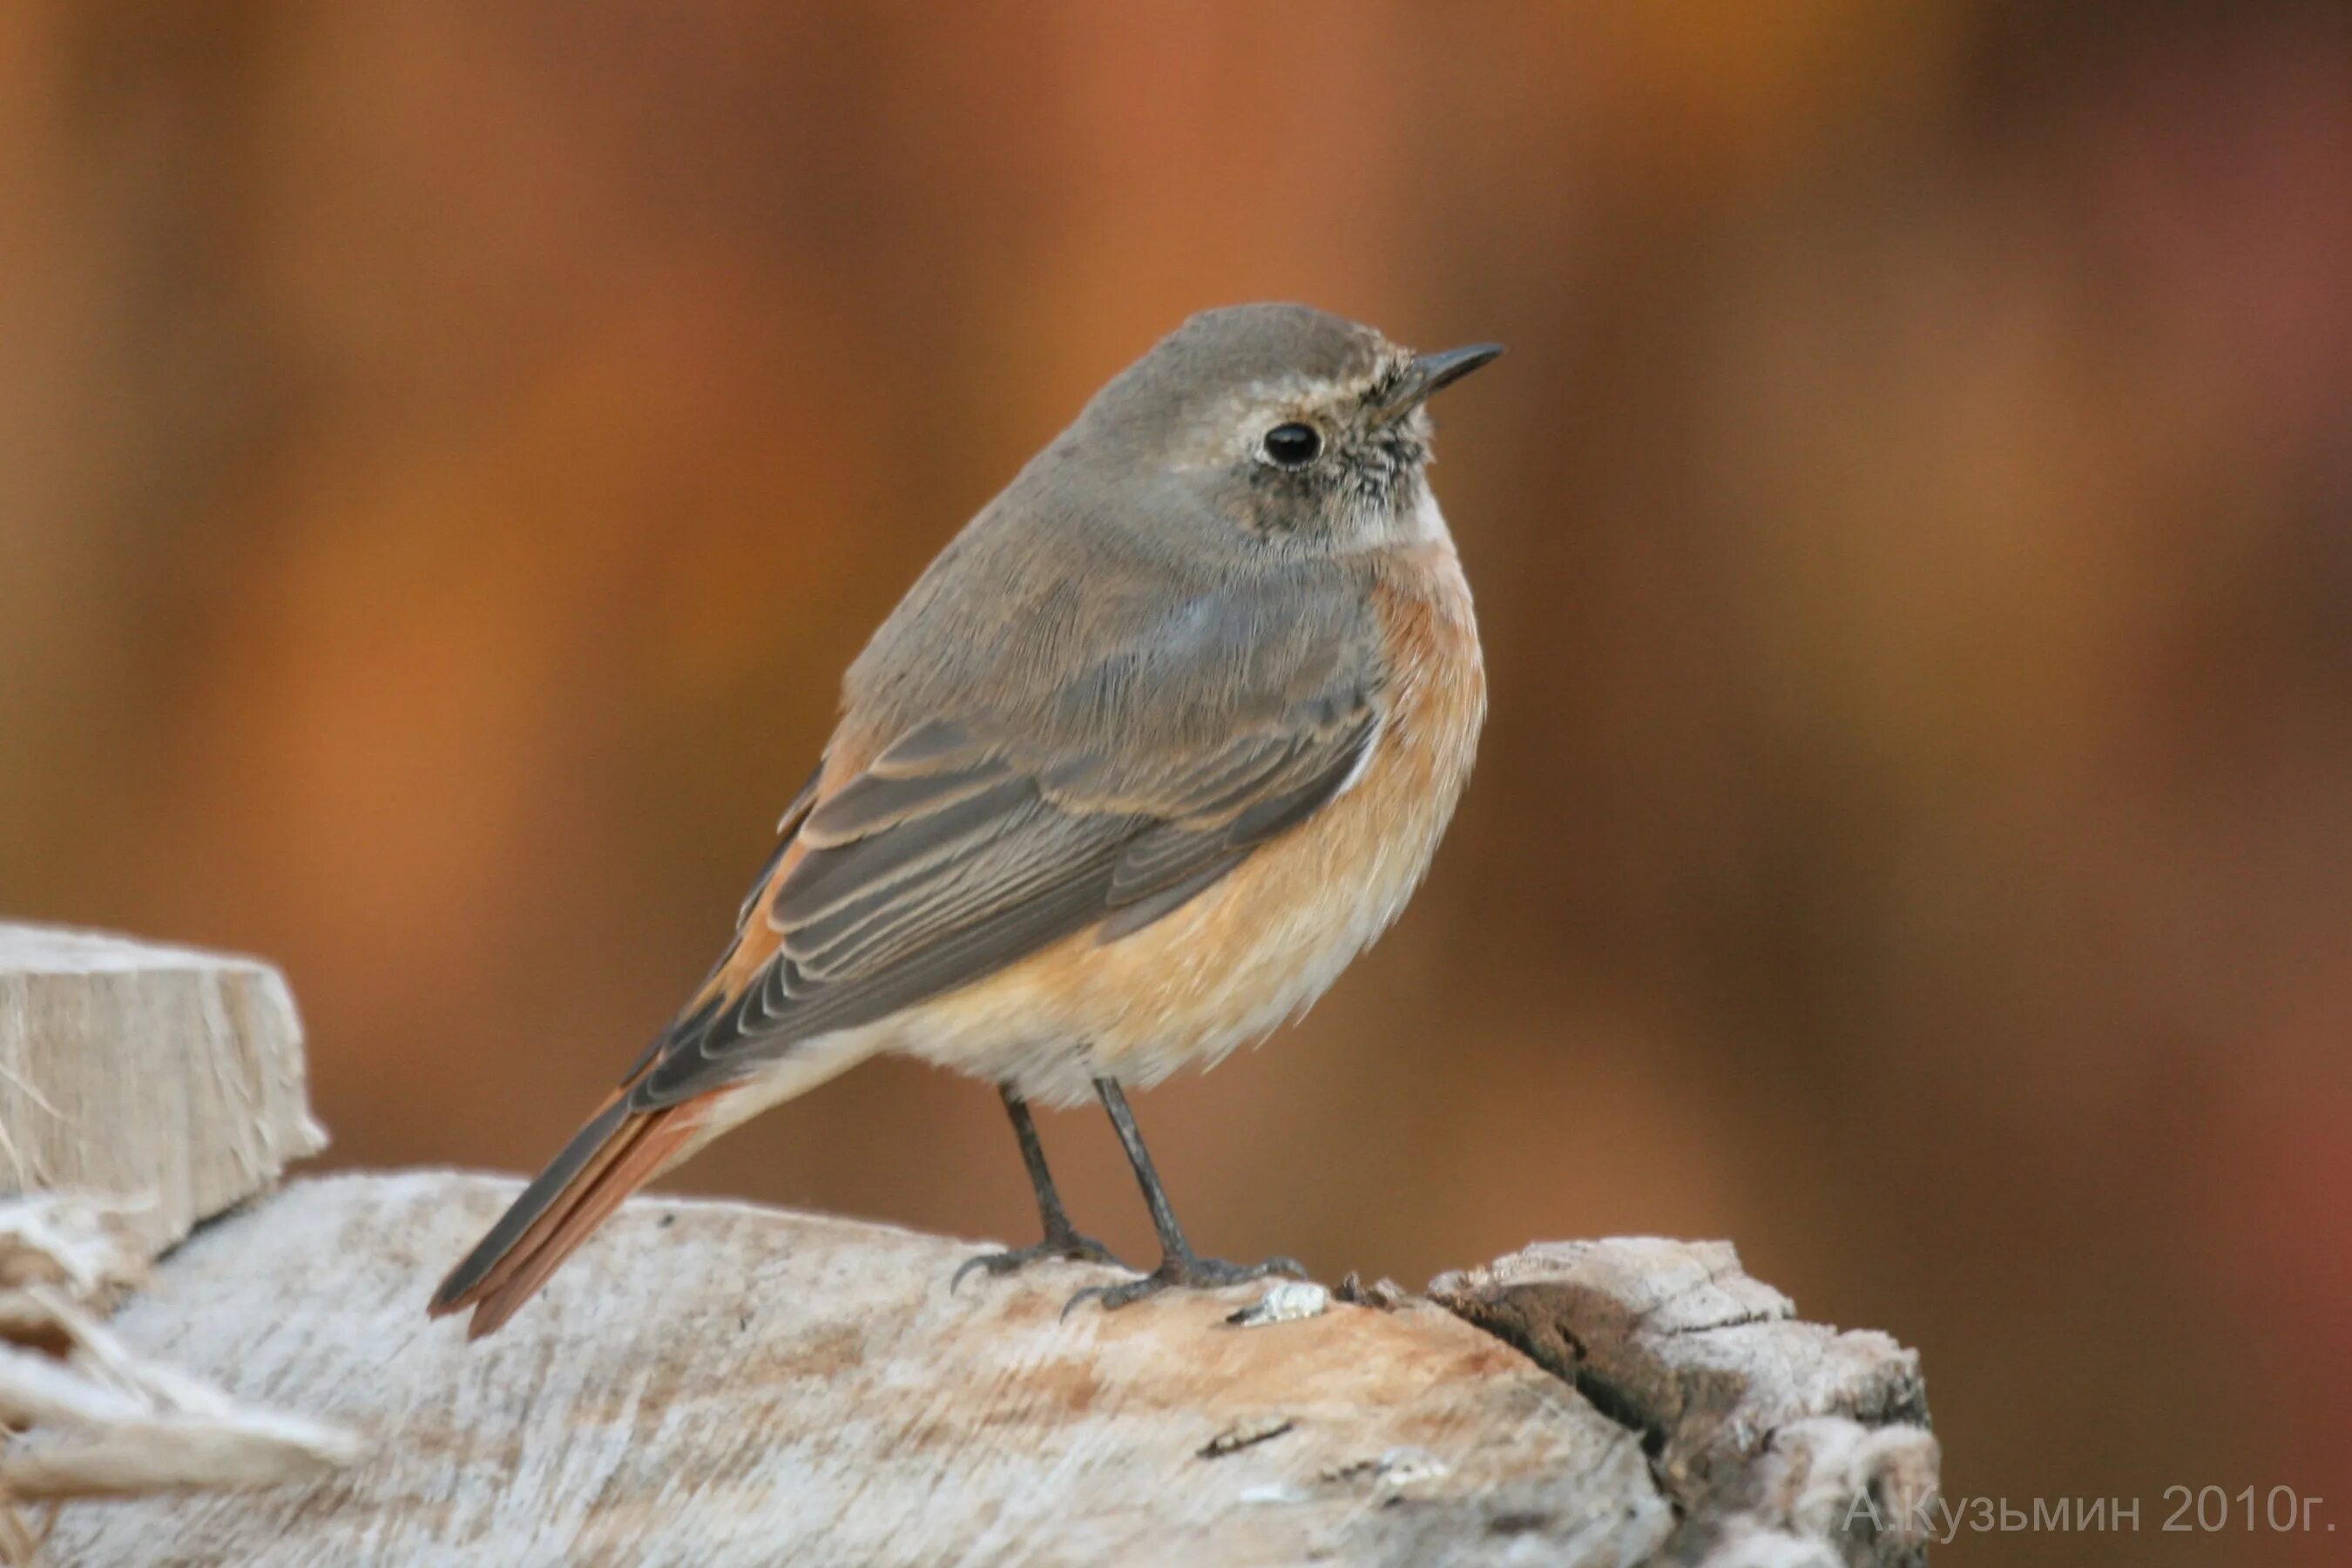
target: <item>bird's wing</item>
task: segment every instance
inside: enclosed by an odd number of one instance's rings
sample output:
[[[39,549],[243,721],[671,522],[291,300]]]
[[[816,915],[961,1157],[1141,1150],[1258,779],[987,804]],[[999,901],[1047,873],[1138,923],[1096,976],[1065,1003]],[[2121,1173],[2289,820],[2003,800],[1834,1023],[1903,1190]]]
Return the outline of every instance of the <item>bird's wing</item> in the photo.
[[[1224,583],[1181,595],[1144,595],[1113,637],[1089,638],[1084,653],[1007,638],[999,658],[1031,660],[1024,672],[982,668],[919,688],[922,711],[906,713],[860,767],[826,771],[786,820],[786,843],[746,902],[734,950],[634,1078],[632,1109],[656,1109],[724,1086],[802,1040],[865,1023],[970,984],[1091,926],[1108,942],[1140,929],[1210,887],[1260,846],[1308,818],[1346,787],[1378,738],[1384,672],[1374,616],[1360,585],[1328,573]]]

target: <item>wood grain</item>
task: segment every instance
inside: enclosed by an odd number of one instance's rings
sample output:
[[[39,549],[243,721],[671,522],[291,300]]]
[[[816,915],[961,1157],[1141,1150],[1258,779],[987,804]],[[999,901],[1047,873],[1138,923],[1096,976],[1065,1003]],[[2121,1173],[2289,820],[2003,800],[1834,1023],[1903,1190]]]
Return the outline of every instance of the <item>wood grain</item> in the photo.
[[[1442,1275],[1431,1284],[1431,1298],[1522,1349],[1643,1439],[1658,1486],[1675,1501],[1679,1525],[1657,1555],[1672,1563],[1924,1564],[1928,1503],[1938,1485],[1939,1458],[1916,1354],[1883,1333],[1801,1322],[1790,1298],[1745,1274],[1729,1243],[1622,1238],[1537,1245],[1481,1268]]]
[[[0,923],[0,1193],[88,1191],[143,1205],[131,1220],[152,1252],[180,1239],[194,1225],[268,1188],[289,1163],[323,1149],[326,1135],[309,1113],[301,1029],[290,994],[278,971],[256,960],[51,927]]]
[[[502,1179],[414,1173],[307,1182],[195,1238],[114,1325],[125,1341],[243,1395],[354,1426],[374,1437],[376,1457],[323,1487],[252,1495],[161,1499],[68,1510],[57,1538],[59,1561],[92,1564],[693,1563],[1187,1561],[1291,1563],[1330,1552],[1356,1562],[1394,1555],[1427,1530],[1477,1541],[1496,1516],[1533,1520],[1559,1542],[1593,1531],[1622,1540],[1627,1498],[1647,1491],[1639,1444],[1517,1352],[1431,1306],[1391,1313],[1355,1308],[1257,1331],[1222,1322],[1253,1290],[1185,1299],[1124,1314],[1058,1313],[1067,1293],[1108,1273],[1076,1265],[946,1290],[966,1246],[867,1225],[724,1205],[639,1201],[503,1335],[468,1347],[456,1323],[425,1321],[422,1297],[437,1268],[512,1195]],[[1288,1433],[1215,1459],[1196,1457],[1224,1432],[1271,1415],[1292,1422]],[[1400,1449],[1436,1456],[1445,1474],[1397,1488],[1380,1469]],[[1639,1525],[1664,1534],[1665,1505],[1648,1494]]]
[[[1069,1292],[1110,1272],[1077,1264],[946,1289],[969,1244],[856,1222],[724,1204],[637,1199],[502,1335],[468,1346],[456,1322],[425,1322],[423,1298],[436,1272],[513,1194],[506,1179],[416,1172],[304,1182],[193,1238],[113,1325],[125,1342],[252,1400],[349,1426],[374,1438],[371,1458],[323,1483],[262,1493],[166,1497],[68,1507],[54,1538],[57,1561],[79,1564],[543,1564],[854,1563],[1641,1563],[1688,1541],[1638,1426],[1607,1413],[1522,1351],[1427,1300],[1390,1310],[1340,1304],[1316,1317],[1245,1330],[1223,1321],[1264,1288],[1168,1298],[1117,1314],[1059,1311]],[[1774,1531],[1798,1551],[1774,1563],[1845,1562],[1841,1545]],[[1805,1408],[1804,1376],[1772,1395]]]

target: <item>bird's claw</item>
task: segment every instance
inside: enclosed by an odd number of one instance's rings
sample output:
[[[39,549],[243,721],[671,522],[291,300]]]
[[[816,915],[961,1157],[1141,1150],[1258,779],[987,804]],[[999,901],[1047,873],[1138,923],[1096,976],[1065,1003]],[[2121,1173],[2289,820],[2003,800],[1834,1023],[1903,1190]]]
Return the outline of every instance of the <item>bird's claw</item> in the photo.
[[[1013,1274],[1033,1263],[1053,1260],[1100,1263],[1117,1267],[1126,1267],[1105,1245],[1072,1230],[1055,1234],[1052,1233],[1030,1247],[976,1255],[962,1262],[951,1277],[950,1289],[952,1296],[967,1274],[978,1268],[993,1278]]]
[[[1217,1258],[1171,1255],[1150,1274],[1118,1284],[1087,1288],[1071,1296],[1060,1314],[1065,1320],[1082,1301],[1098,1300],[1106,1311],[1114,1310],[1171,1289],[1214,1289],[1276,1276],[1303,1280],[1307,1271],[1295,1259],[1278,1256],[1255,1264],[1242,1265]]]

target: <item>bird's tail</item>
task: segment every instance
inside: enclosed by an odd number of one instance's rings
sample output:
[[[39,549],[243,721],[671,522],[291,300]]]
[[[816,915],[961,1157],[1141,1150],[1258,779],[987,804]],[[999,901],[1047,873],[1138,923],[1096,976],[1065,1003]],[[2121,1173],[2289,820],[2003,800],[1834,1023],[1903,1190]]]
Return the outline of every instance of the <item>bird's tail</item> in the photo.
[[[496,1330],[539,1290],[558,1266],[585,1241],[631,1194],[699,1146],[713,1104],[725,1091],[649,1110],[631,1110],[625,1085],[581,1130],[438,1288],[428,1309],[435,1318],[473,1308],[467,1337],[476,1340]]]

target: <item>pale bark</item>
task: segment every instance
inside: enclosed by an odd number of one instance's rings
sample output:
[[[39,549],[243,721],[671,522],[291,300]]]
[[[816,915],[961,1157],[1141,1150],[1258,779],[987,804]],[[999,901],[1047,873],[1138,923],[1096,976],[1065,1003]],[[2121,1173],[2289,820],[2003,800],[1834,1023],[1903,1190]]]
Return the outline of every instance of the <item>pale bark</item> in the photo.
[[[1415,1300],[1395,1310],[1345,1304],[1249,1328],[1225,1321],[1265,1286],[1059,1315],[1070,1291],[1114,1276],[1087,1265],[947,1286],[971,1245],[866,1224],[734,1205],[638,1200],[500,1334],[469,1346],[455,1321],[427,1324],[421,1309],[435,1275],[496,1215],[515,1187],[499,1178],[415,1172],[308,1181],[194,1238],[116,1321],[125,1342],[223,1387],[368,1435],[371,1457],[310,1489],[77,1506],[59,1526],[60,1561],[95,1564],[706,1563],[825,1562],[1702,1562],[1717,1564],[1905,1561],[1899,1543],[1844,1526],[1858,1497],[1893,1499],[1934,1479],[1915,1358],[1885,1338],[1795,1322],[1781,1297],[1740,1274],[1727,1247],[1643,1241],[1592,1243],[1439,1281],[1447,1307]]]
[[[194,1224],[268,1189],[289,1163],[320,1151],[326,1137],[309,1113],[300,1026],[289,991],[278,971],[257,961],[56,928],[0,924],[0,1193],[72,1191],[116,1196],[138,1205],[128,1221],[152,1250],[184,1237]]]

